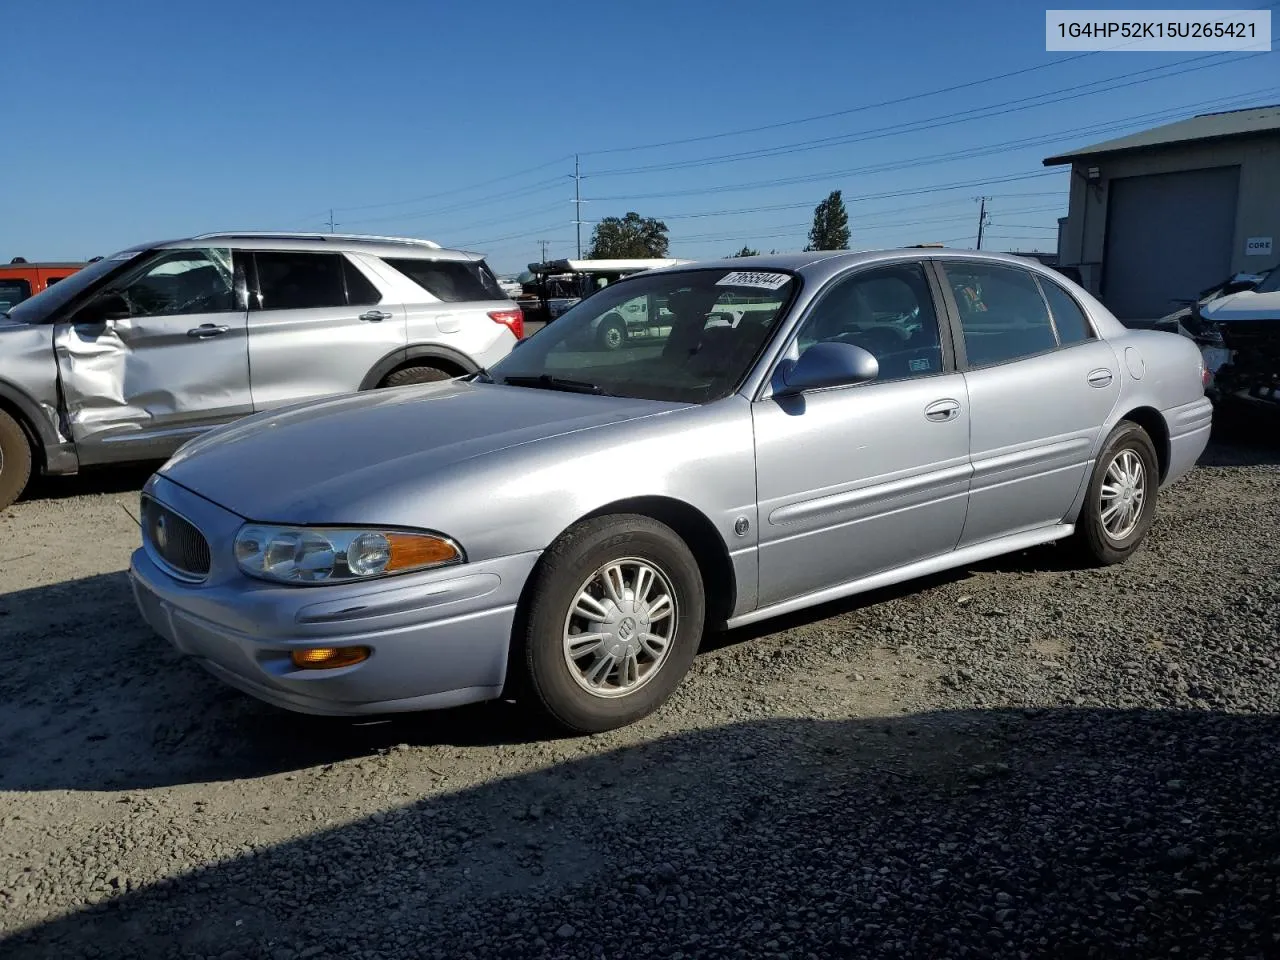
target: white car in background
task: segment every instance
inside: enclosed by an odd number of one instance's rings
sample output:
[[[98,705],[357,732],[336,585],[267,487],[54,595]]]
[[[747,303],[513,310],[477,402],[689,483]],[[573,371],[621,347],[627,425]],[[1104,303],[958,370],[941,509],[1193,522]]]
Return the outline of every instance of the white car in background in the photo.
[[[1199,305],[1200,326],[1195,338],[1201,344],[1206,366],[1212,373],[1211,393],[1219,399],[1229,398],[1267,406],[1280,405],[1280,267],[1274,267],[1252,289],[1235,292]]]

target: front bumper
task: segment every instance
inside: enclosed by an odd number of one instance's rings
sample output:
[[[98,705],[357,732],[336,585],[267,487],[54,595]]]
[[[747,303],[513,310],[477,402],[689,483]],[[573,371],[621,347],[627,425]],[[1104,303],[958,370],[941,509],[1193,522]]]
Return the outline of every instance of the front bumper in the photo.
[[[195,585],[172,578],[142,547],[131,558],[130,579],[141,614],[156,632],[226,683],[267,702],[297,712],[332,715],[360,715],[441,708],[495,698],[502,692],[517,601],[539,554],[528,553],[372,582],[321,587],[275,585],[246,577],[235,568],[229,544],[242,519],[160,477],[147,486],[150,493],[191,520],[208,538],[215,561],[208,580]],[[329,670],[298,670],[289,657],[299,647],[358,645],[371,647],[370,658],[356,665]]]

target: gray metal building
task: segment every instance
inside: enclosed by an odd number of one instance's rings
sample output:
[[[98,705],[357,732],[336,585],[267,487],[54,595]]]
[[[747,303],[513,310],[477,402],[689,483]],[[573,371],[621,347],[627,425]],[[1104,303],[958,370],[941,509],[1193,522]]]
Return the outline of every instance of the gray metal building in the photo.
[[[1280,175],[1280,105],[1201,115],[1043,160],[1045,166],[1071,165],[1069,215],[1059,231],[1059,266],[1078,268],[1082,283],[1123,320],[1155,319],[1177,309],[1174,300],[1193,297],[1201,290],[1237,272],[1259,273],[1280,261]]]

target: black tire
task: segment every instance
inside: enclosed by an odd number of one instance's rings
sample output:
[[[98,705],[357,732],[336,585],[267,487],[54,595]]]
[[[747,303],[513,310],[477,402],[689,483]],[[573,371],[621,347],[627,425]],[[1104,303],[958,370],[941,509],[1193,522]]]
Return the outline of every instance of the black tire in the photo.
[[[651,713],[669,698],[689,670],[701,640],[705,617],[705,595],[699,567],[687,545],[671,528],[646,516],[625,514],[586,520],[571,528],[545,552],[537,568],[517,628],[514,651],[523,674],[520,691],[559,729],[578,734],[596,733],[625,726]],[[674,601],[675,618],[663,658],[652,661],[652,672],[630,692],[606,696],[588,691],[576,677],[565,649],[571,611],[584,585],[611,561],[634,560],[650,565],[665,577]],[[627,636],[620,628],[608,635],[614,641]],[[641,629],[629,616],[632,631]],[[606,673],[606,686],[615,673]]]
[[[1074,541],[1081,558],[1091,565],[1102,566],[1123,562],[1137,550],[1153,522],[1159,483],[1159,464],[1155,448],[1149,436],[1142,427],[1132,421],[1122,421],[1109,436],[1097,460],[1077,524]],[[1141,463],[1143,496],[1136,524],[1119,539],[1109,531],[1103,521],[1102,489],[1111,465],[1127,453],[1135,454]]]
[[[436,382],[452,378],[454,374],[433,365],[418,365],[403,368],[395,371],[387,376],[382,383],[381,387],[397,387],[409,385]]]
[[[602,319],[597,329],[597,343],[601,349],[612,351],[620,349],[626,343],[626,328],[625,321],[618,314],[609,314]]]
[[[26,435],[19,423],[6,413],[0,410],[0,510],[5,509],[18,499],[25,489],[30,478],[32,466],[32,451]]]

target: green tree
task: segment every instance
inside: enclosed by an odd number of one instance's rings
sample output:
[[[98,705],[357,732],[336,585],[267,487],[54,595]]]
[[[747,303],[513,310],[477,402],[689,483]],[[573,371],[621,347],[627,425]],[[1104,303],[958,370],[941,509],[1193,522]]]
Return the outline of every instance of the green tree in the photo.
[[[835,190],[815,208],[813,222],[806,251],[848,249],[850,234],[847,212],[843,203],[841,191]]]
[[[592,259],[641,258],[659,258],[667,256],[669,246],[668,229],[665,223],[654,218],[642,218],[637,212],[629,212],[623,217],[605,217],[594,228],[588,257]]]
[[[744,245],[739,251],[731,255],[733,257],[752,257],[761,255],[759,251]]]

